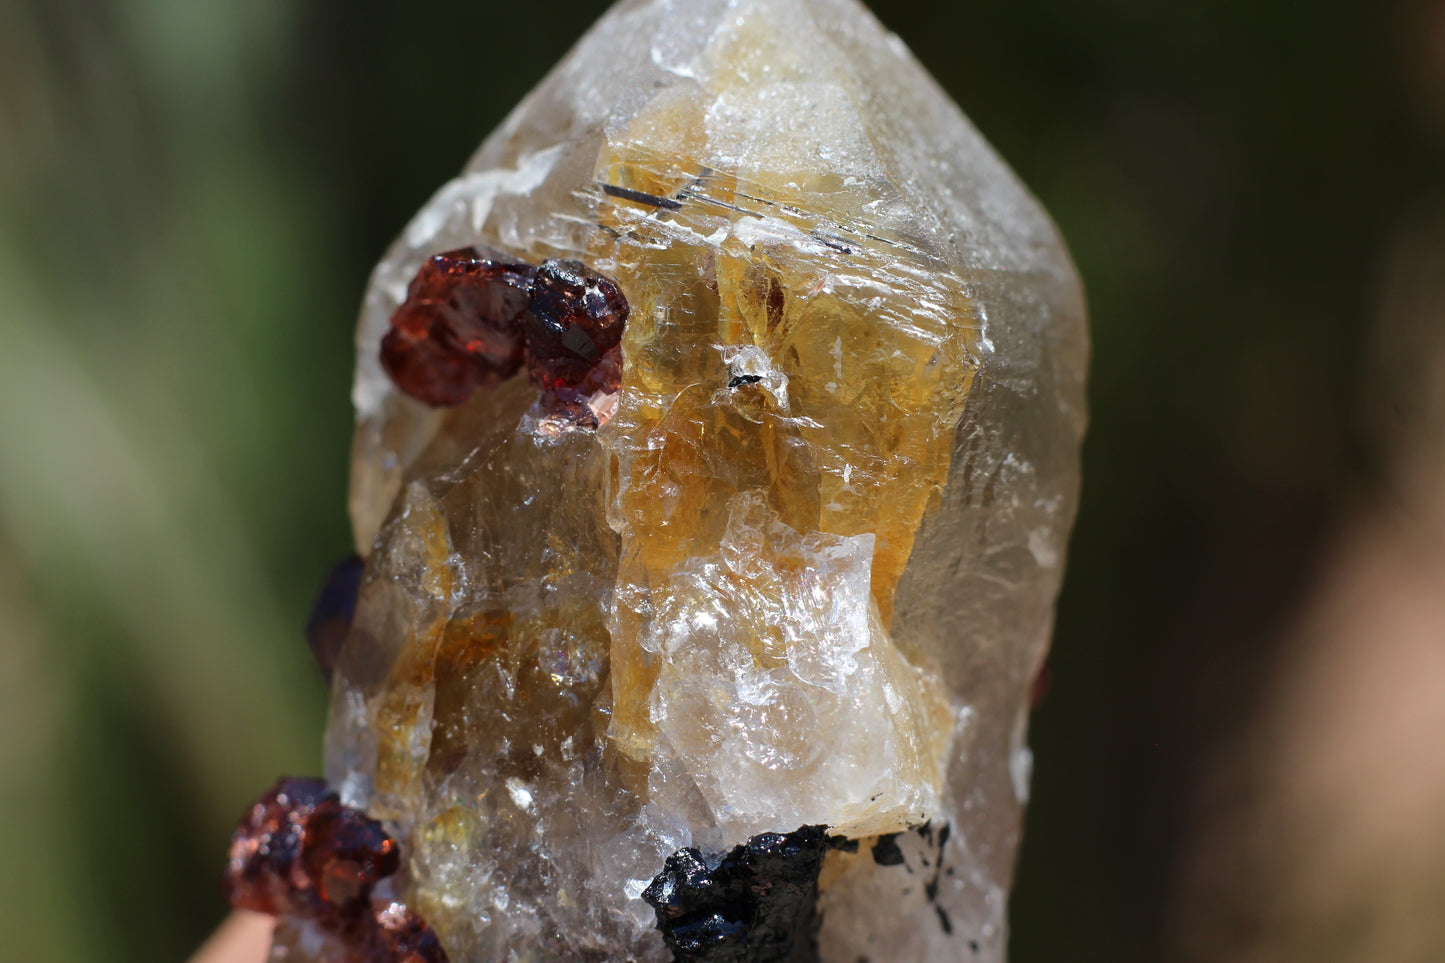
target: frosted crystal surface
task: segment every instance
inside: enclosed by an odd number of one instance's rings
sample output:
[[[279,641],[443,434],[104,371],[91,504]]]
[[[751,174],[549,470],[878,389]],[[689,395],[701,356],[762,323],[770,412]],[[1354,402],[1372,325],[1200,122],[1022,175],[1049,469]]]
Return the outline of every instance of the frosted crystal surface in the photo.
[[[336,666],[326,774],[345,802],[383,820],[402,845],[401,894],[433,925],[453,960],[669,960],[643,891],[677,849],[721,853],[755,835],[820,824],[860,845],[828,852],[819,881],[823,961],[1004,959],[1004,911],[1027,784],[1026,716],[1029,686],[1045,652],[1075,498],[1087,347],[1078,279],[1048,218],[906,48],[854,0],[625,0],[607,13],[410,224],[374,272],[359,326],[351,509],[358,551],[367,559],[356,619]],[[431,409],[395,391],[378,362],[378,344],[427,256],[476,243],[524,260],[577,259],[614,280],[629,301],[620,392],[590,399],[597,429],[549,414],[524,376],[480,391],[457,408]]]

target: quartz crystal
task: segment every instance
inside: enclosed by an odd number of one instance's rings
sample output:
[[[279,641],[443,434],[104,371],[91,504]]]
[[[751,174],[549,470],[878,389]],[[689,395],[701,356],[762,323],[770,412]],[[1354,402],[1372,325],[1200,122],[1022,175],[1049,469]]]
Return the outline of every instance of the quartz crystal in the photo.
[[[993,960],[1004,958],[1006,899],[1030,775],[1025,730],[1030,685],[1045,652],[1075,502],[1087,348],[1079,283],[1049,219],[900,41],[853,0],[625,0],[608,12],[414,219],[374,272],[359,325],[351,515],[364,568],[354,620],[337,657],[325,776],[343,804],[382,822],[401,852],[394,893],[433,927],[451,960]],[[311,959],[328,953],[300,921],[282,926],[275,958]]]

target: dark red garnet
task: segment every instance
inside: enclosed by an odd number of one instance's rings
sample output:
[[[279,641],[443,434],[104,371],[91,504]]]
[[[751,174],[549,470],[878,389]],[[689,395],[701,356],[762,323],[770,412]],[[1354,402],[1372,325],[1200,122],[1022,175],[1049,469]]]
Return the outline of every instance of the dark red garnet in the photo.
[[[233,835],[223,886],[230,905],[273,915],[311,920],[372,963],[446,963],[447,957],[433,931],[421,917],[398,902],[371,898],[374,885],[400,868],[398,846],[380,823],[345,805],[318,780],[285,778],[253,804]]]
[[[306,875],[323,901],[330,905],[343,906],[366,897],[374,884],[399,869],[398,847],[378,822],[332,798],[321,802],[307,821],[307,836],[302,858]]]
[[[372,963],[446,963],[447,957],[434,932],[418,915],[399,902],[386,903],[378,901],[374,906],[374,917],[377,925],[373,931],[370,958]]]
[[[578,389],[588,381],[588,376],[620,342],[630,306],[612,281],[576,260],[548,260],[538,269],[533,282],[531,304],[524,320],[528,369],[534,383],[545,389]]]
[[[232,906],[273,915],[290,912],[297,896],[296,875],[308,819],[317,804],[327,797],[324,784],[317,780],[289,778],[281,781],[252,805],[233,835],[229,853],[229,864],[222,883],[225,895]]]
[[[528,306],[533,267],[490,248],[472,246],[431,256],[408,287],[407,298],[391,318],[391,328],[382,340],[381,357],[383,366],[399,389],[433,407],[461,404],[477,387],[494,384],[515,374],[523,364],[523,340],[515,322]]]
[[[305,633],[308,644],[326,680],[330,682],[341,647],[349,631],[357,604],[364,564],[359,556],[351,555],[334,566],[315,600],[307,622]]]
[[[409,286],[407,298],[393,316],[381,348],[382,365],[401,391],[435,408],[460,404],[477,389],[511,377],[525,364],[533,383],[545,391],[553,403],[584,408],[586,398],[599,391],[617,391],[621,373],[620,342],[629,307],[616,283],[576,260],[547,260],[539,269],[489,248],[473,246],[430,257]]]

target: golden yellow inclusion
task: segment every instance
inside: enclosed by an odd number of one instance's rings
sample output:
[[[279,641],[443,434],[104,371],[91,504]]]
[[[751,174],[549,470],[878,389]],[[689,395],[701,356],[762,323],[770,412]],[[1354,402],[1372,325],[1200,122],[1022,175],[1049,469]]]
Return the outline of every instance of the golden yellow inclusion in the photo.
[[[802,153],[790,165],[772,155],[745,176],[709,167],[704,101],[729,95],[715,86],[703,97],[674,89],[654,100],[621,135],[611,138],[597,166],[596,180],[613,188],[602,200],[591,256],[614,269],[633,306],[624,342],[625,365],[620,411],[601,436],[614,450],[613,525],[624,535],[618,585],[648,586],[655,601],[681,563],[716,550],[728,523],[730,498],[740,492],[761,491],[778,519],[798,533],[874,534],[871,592],[885,631],[891,620],[894,594],[920,524],[947,479],[954,432],[975,377],[978,325],[961,280],[928,253],[867,223],[859,214],[881,200],[877,185],[851,184]],[[639,648],[646,612],[630,611],[622,593],[613,630],[613,739],[622,750],[644,760],[653,749],[648,707],[658,665]],[[953,724],[935,679],[926,697],[939,756]],[[774,613],[759,612],[751,647],[759,661],[776,652]],[[775,41],[732,63],[725,80],[745,89],[747,72],[777,50]],[[923,777],[938,786],[937,754]],[[787,58],[768,65],[774,83]]]
[[[415,581],[426,598],[437,603],[436,617],[409,620],[388,680],[378,695],[375,710],[376,760],[374,780],[377,794],[372,805],[379,818],[400,818],[419,803],[420,774],[431,751],[430,723],[434,715],[433,702],[426,688],[434,679],[437,651],[447,623],[441,615],[455,588],[455,569],[451,560],[451,543],[446,522],[435,501],[421,483],[412,483],[404,493],[395,526],[400,534],[391,557],[411,560]]]

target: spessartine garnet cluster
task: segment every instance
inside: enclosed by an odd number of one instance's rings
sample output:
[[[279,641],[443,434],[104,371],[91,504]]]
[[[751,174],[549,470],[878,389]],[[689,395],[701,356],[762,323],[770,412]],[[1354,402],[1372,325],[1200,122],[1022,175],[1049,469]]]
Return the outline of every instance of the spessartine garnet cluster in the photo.
[[[620,339],[629,309],[626,299],[613,281],[576,260],[546,260],[538,267],[479,244],[429,257],[409,286],[406,299],[394,314],[381,346],[381,364],[399,389],[430,407],[461,405],[476,389],[505,381],[525,367],[534,384],[563,405],[579,402],[595,393],[616,391],[620,381]]]
[[[286,777],[253,804],[233,835],[223,886],[230,904],[237,908],[316,923],[323,932],[343,942],[361,963],[447,963],[448,958],[431,927],[402,903],[374,894],[376,885],[399,869],[399,848],[380,823],[345,805],[318,780]]]

